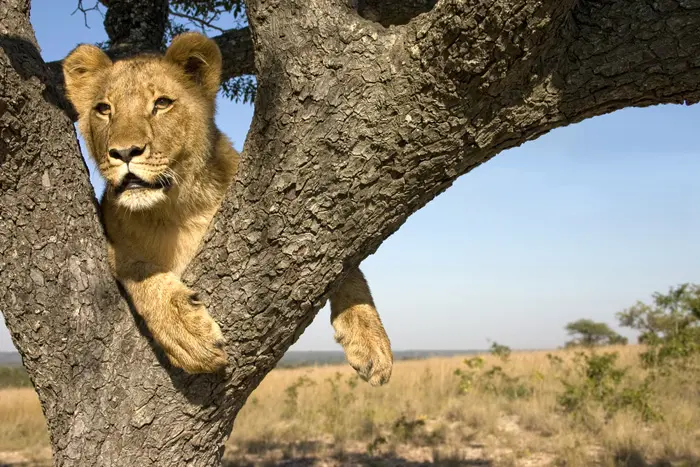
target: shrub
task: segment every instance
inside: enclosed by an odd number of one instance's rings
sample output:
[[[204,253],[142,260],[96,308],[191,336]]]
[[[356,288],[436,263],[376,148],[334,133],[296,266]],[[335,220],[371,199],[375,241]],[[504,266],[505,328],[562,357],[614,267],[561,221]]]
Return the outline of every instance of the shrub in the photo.
[[[671,368],[676,367],[684,371],[700,371],[700,284],[683,284],[671,288],[667,294],[654,293],[651,305],[640,302],[617,314],[621,325],[640,331],[639,341],[649,347],[641,356],[644,367],[654,370],[655,374],[668,372]]]
[[[475,389],[484,392],[505,397],[510,400],[525,398],[530,397],[533,392],[533,388],[522,381],[520,377],[508,375],[501,366],[495,365],[483,372],[485,363],[482,357],[474,357],[463,360],[468,369],[457,369],[454,373],[459,378],[458,383],[458,393],[463,394],[471,391]],[[510,355],[510,348],[493,342],[491,352],[506,362]]]
[[[298,413],[298,403],[299,389],[305,386],[311,386],[315,384],[315,382],[303,374],[293,383],[285,389],[285,394],[284,407],[282,415],[285,418],[292,418]]]
[[[601,407],[604,411],[607,419],[611,418],[617,411],[624,409],[631,409],[642,417],[644,421],[659,419],[660,415],[654,410],[651,403],[652,394],[648,378],[640,385],[632,385],[627,377],[627,369],[617,366],[618,353],[614,352],[599,354],[578,352],[574,360],[574,371],[580,377],[576,380],[562,380],[565,390],[558,398],[559,405],[567,412],[578,418],[585,418],[590,416],[589,407]]]

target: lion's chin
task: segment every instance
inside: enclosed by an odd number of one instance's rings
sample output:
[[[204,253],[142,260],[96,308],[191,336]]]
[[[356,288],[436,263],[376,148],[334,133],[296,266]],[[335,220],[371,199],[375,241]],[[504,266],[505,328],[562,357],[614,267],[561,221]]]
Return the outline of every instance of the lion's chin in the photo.
[[[133,189],[125,191],[118,195],[117,200],[117,204],[122,207],[132,211],[141,211],[150,209],[166,201],[168,197],[163,188],[142,188],[140,189]]]

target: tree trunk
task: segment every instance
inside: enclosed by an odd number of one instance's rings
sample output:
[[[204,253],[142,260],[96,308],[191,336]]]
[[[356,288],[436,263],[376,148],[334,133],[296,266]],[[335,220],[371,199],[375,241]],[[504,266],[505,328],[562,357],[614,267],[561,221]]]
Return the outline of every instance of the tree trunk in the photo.
[[[673,102],[696,102],[700,94],[700,0],[442,0],[435,8],[403,26],[386,28],[360,17],[344,0],[249,0],[248,12],[259,87],[253,120],[237,178],[199,254],[184,279],[202,295],[228,339],[229,366],[225,376],[189,376],[169,366],[135,315],[129,312],[107,271],[95,204],[68,117],[59,108],[51,74],[38,55],[25,0],[0,0],[1,65],[3,87],[0,91],[0,306],[40,397],[49,424],[56,465],[215,466],[236,414],[248,396],[308,325],[349,266],[355,266],[415,212],[462,175],[500,152],[560,126],[628,106]]]

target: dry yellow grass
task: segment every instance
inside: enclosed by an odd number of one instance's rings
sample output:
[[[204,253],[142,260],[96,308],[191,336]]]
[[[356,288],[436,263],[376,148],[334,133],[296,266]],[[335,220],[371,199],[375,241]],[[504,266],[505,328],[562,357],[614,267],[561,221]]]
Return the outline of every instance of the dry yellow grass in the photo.
[[[594,406],[585,422],[575,420],[560,409],[557,398],[563,391],[561,379],[571,367],[576,349],[550,352],[562,358],[563,364],[552,363],[547,357],[547,351],[513,353],[506,363],[491,355],[483,355],[485,366],[481,373],[497,364],[507,375],[518,377],[534,390],[530,397],[512,399],[476,388],[465,394],[459,394],[455,368],[465,369],[464,358],[437,358],[421,361],[397,362],[390,385],[375,389],[357,380],[352,370],[346,367],[305,368],[273,371],[253,394],[239,415],[228,443],[227,457],[233,464],[257,460],[264,453],[269,461],[312,455],[319,458],[341,458],[339,450],[361,464],[370,462],[372,457],[356,457],[370,450],[376,457],[401,462],[474,463],[487,460],[496,465],[643,465],[668,462],[684,465],[700,465],[700,377],[690,381],[671,376],[654,387],[653,405],[665,416],[662,421],[642,422],[637,413],[624,409],[607,420]],[[627,367],[630,381],[640,383],[644,375],[639,365],[639,346],[605,348],[599,352],[619,352],[618,366]],[[406,423],[424,423],[407,434]],[[296,395],[289,389],[297,386]]]
[[[48,446],[48,433],[37,395],[32,388],[19,388],[15,389],[0,389],[0,452],[18,452],[35,453]],[[0,464],[4,459],[0,453]]]
[[[420,361],[397,362],[391,382],[386,387],[374,388],[359,380],[348,366],[274,370],[268,375],[239,414],[225,454],[226,466],[274,464],[282,460],[305,459],[305,466],[315,461],[324,465],[399,465],[411,462],[422,462],[448,465],[591,466],[700,465],[700,377],[696,374],[673,375],[653,385],[653,405],[663,416],[663,420],[643,422],[637,412],[622,410],[607,418],[598,407],[590,407],[590,415],[581,422],[562,412],[556,398],[564,390],[560,380],[571,367],[575,350],[551,352],[562,358],[563,364],[552,363],[545,352],[515,352],[506,363],[491,355],[484,355],[485,366],[480,374],[497,364],[508,376],[516,376],[534,390],[529,398],[509,398],[477,386],[468,393],[460,393],[455,368],[466,368],[462,358],[437,358]],[[31,390],[6,390],[0,392],[0,451],[17,451],[45,444],[47,440],[38,401]],[[629,346],[602,350],[620,352],[620,366],[630,366],[630,381],[641,381],[645,373],[639,366],[639,347]]]

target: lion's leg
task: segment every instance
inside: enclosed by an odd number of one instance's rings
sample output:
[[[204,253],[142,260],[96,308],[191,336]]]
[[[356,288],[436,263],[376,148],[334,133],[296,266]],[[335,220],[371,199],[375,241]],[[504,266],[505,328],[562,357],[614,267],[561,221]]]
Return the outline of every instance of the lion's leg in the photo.
[[[330,298],[331,306],[331,322],[335,330],[335,339],[343,346],[348,362],[358,373],[361,377],[375,386],[387,383],[391,375],[393,359],[389,340],[374,304],[367,282],[359,269],[355,268],[349,274],[339,288]]]
[[[123,259],[117,264],[112,263],[112,269],[120,283],[124,286],[136,310],[144,320],[155,341],[160,345],[173,365],[181,368],[190,373],[199,373],[214,372],[226,365],[227,357],[222,347],[224,341],[220,328],[197,298],[196,294],[184,285],[177,276],[170,272],[165,272],[148,263]]]

